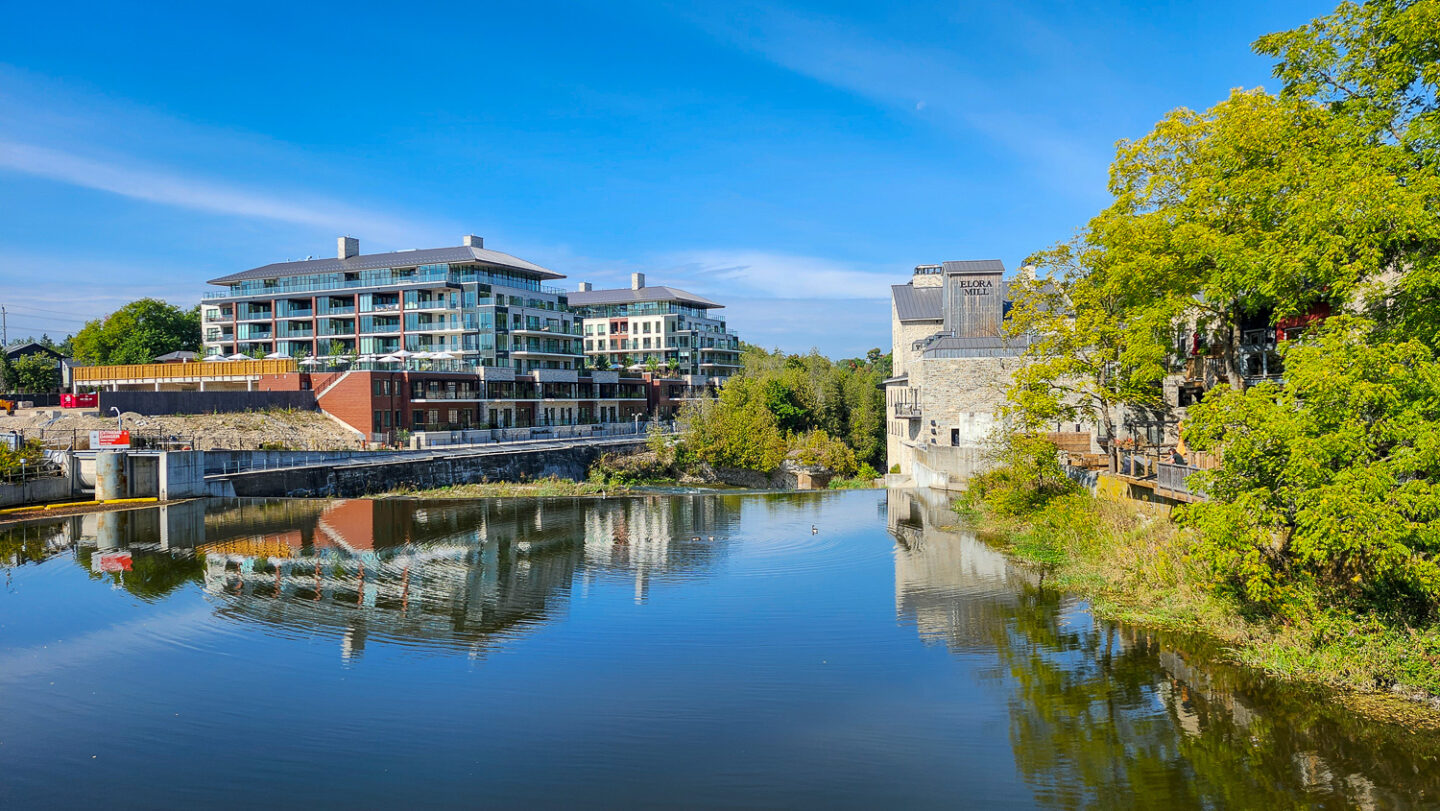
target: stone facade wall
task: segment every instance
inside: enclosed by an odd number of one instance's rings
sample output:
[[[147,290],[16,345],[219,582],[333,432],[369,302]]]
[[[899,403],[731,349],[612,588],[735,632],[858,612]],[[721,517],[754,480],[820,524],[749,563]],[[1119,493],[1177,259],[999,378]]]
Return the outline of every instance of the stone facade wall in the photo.
[[[918,457],[936,456],[925,471],[963,481],[983,464],[981,448],[994,429],[1019,357],[925,358],[912,345],[950,327],[962,337],[993,337],[1002,314],[1006,288],[1000,271],[961,272],[947,267],[947,273],[915,274],[910,283],[916,287],[946,286],[951,325],[941,319],[901,322],[892,299],[891,311],[893,375],[908,375],[908,381],[886,386],[887,429],[887,466],[898,465],[900,474],[913,475]],[[896,403],[918,403],[920,416],[914,419],[896,413]]]

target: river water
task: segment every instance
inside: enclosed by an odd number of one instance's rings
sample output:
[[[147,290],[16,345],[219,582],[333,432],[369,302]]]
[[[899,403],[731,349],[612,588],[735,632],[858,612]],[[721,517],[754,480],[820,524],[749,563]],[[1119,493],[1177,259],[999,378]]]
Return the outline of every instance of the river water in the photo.
[[[1095,621],[1083,602],[1046,588],[962,530],[941,501],[909,492],[665,495],[611,499],[214,501],[38,522],[0,530],[0,807],[627,806],[1178,808],[1435,807],[1440,801],[1440,741],[1401,727],[1358,720],[1322,696],[1287,690],[1147,632]]]

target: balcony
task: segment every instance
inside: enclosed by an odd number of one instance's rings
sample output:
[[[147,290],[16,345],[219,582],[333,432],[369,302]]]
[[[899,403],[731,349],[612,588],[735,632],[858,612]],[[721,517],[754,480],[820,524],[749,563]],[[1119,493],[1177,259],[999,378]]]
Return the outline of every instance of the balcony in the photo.
[[[443,390],[426,390],[412,392],[410,399],[415,402],[436,401],[482,401],[488,399],[483,391],[474,389],[453,391]]]
[[[578,358],[582,357],[580,354],[554,349],[528,348],[524,349],[518,348],[510,350],[512,354],[516,355],[535,356],[544,356],[566,358]]]
[[[910,402],[898,402],[893,405],[894,415],[896,419],[920,419],[922,415],[920,407],[918,403]]]
[[[226,290],[204,293],[205,300],[267,296],[282,296],[297,293],[312,293],[359,288],[380,288],[406,285],[427,284],[450,284],[450,272],[443,270],[429,270],[416,272],[406,276],[398,276],[388,269],[377,270],[359,272],[358,278],[345,279],[334,273],[330,278],[315,280],[311,277],[298,277],[282,280],[269,284],[251,282],[237,284]]]

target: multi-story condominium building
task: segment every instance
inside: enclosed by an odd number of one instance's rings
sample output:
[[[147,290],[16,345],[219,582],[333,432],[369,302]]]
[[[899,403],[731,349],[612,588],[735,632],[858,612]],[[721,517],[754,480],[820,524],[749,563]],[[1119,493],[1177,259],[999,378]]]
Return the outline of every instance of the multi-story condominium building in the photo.
[[[582,318],[570,309],[565,292],[544,283],[564,276],[508,254],[485,249],[480,237],[466,236],[462,246],[362,255],[354,238],[340,237],[336,258],[272,264],[212,280],[225,289],[207,295],[201,307],[206,359],[168,369],[112,367],[91,370],[84,384],[90,388],[313,391],[318,407],[375,441],[396,441],[403,433],[633,423],[648,414],[657,384],[622,371],[584,370]],[[264,356],[265,362],[245,362],[243,356]]]
[[[909,283],[892,286],[892,328],[893,376],[886,381],[887,425],[887,462],[922,486],[946,487],[961,484],[985,465],[984,443],[994,427],[1014,371],[1028,343],[1026,336],[1007,336],[1003,327],[1008,300],[1003,263],[996,259],[917,266]]]
[[[584,350],[592,367],[639,370],[653,364],[690,378],[705,378],[701,383],[722,381],[739,371],[739,338],[727,328],[724,318],[711,312],[724,306],[683,290],[665,286],[646,286],[643,273],[634,273],[630,288],[595,290],[587,283],[581,283],[578,292],[569,293],[569,305],[583,317]]]
[[[465,236],[462,246],[361,255],[356,238],[339,237],[337,257],[272,264],[211,280],[226,289],[207,294],[202,307],[205,351],[210,356],[239,353],[277,357],[382,356],[398,352],[443,352],[470,366],[508,367],[522,373],[538,370],[570,370],[582,367],[580,321],[568,308],[564,291],[544,283],[564,276],[516,257],[484,248],[481,237]]]

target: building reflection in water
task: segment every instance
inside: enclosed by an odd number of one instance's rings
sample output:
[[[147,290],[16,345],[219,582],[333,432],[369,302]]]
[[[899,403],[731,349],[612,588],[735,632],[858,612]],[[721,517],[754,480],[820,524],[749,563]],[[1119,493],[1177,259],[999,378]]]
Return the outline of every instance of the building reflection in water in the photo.
[[[1010,565],[1002,553],[978,540],[972,533],[955,529],[958,519],[944,494],[928,490],[891,490],[887,492],[887,525],[895,541],[895,596],[897,617],[903,623],[914,623],[921,638],[928,643],[943,643],[955,650],[992,647],[992,627],[1014,612],[1023,588],[1036,582],[1030,573]]]
[[[271,626],[283,634],[329,629],[337,632],[342,656],[348,659],[361,655],[372,638],[407,646],[462,650],[479,657],[502,641],[546,621],[567,605],[574,583],[589,584],[597,577],[632,580],[636,601],[643,601],[655,579],[704,576],[726,552],[725,531],[736,519],[726,500],[695,495],[612,499],[378,500],[210,500],[119,512],[98,513],[21,525],[0,531],[0,563],[19,564],[70,552],[92,574],[147,599],[159,598],[189,583],[200,587],[222,617]]]
[[[1273,808],[1324,805],[1364,808],[1398,808],[1425,805],[1414,797],[1440,798],[1440,768],[1418,776],[1412,768],[1417,761],[1440,765],[1440,737],[1366,720],[1336,703],[1304,694],[1230,664],[1207,644],[1095,620],[1082,601],[1044,585],[966,531],[952,528],[959,520],[945,498],[926,493],[890,491],[887,526],[895,541],[895,599],[898,620],[913,624],[923,641],[942,642],[956,652],[990,654],[996,663],[987,681],[1002,692],[1010,713],[1009,735],[1016,764],[1040,804],[1052,807],[1224,807]]]

